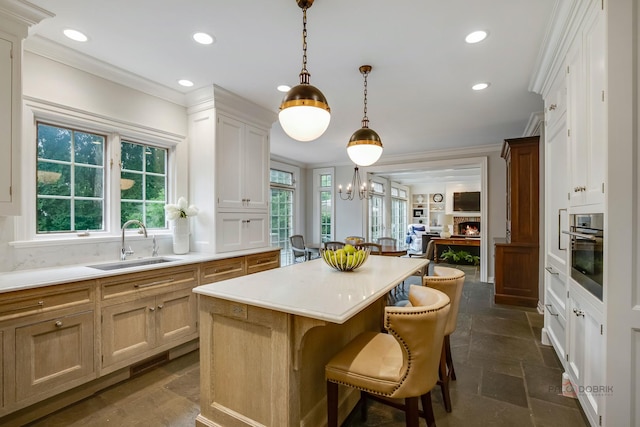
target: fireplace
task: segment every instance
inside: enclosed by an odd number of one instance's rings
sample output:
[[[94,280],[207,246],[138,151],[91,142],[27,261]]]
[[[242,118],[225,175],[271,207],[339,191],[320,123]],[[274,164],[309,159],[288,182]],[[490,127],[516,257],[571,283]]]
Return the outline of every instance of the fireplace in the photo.
[[[457,234],[462,235],[471,236],[475,236],[480,234],[480,221],[464,221],[458,223]]]

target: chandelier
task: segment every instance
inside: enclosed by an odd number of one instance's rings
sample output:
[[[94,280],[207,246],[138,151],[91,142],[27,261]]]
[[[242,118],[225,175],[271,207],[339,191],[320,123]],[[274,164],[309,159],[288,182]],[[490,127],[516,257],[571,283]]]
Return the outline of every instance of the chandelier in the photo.
[[[303,60],[302,69],[299,75],[300,79],[300,84],[290,89],[284,97],[280,106],[279,119],[280,124],[287,135],[296,140],[305,142],[314,140],[321,136],[327,128],[331,118],[329,105],[325,97],[320,90],[310,84],[310,74],[307,69],[307,45],[306,12],[308,8],[312,6],[314,0],[296,0],[297,4],[303,11]]]
[[[359,169],[357,164],[354,169],[354,173],[352,178],[352,182],[348,184],[346,189],[343,193],[342,185],[339,185],[338,190],[339,197],[343,200],[354,200],[356,193],[360,200],[367,199],[371,199],[374,192],[373,187],[373,183],[369,182],[369,187],[364,183],[360,180]]]
[[[367,77],[373,67],[369,65],[363,65],[358,68],[364,78],[364,112],[361,129],[353,133],[347,146],[347,152],[350,158],[356,165],[365,166],[371,165],[379,159],[383,150],[383,146],[379,135],[373,130],[368,127],[369,121],[367,115]]]

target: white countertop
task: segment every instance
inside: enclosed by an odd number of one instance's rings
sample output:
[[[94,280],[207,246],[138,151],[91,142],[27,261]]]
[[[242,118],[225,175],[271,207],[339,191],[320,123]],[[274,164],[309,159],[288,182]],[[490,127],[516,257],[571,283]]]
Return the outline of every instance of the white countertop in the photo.
[[[341,272],[329,267],[321,258],[281,268],[200,286],[194,289],[194,292],[207,296],[331,322],[341,324],[384,295],[417,270],[428,264],[428,260],[420,258],[407,258],[372,255],[360,268],[351,272]]]
[[[253,254],[280,249],[276,247],[266,247],[257,249],[215,254],[205,253],[191,253],[183,255],[176,255],[172,254],[162,255],[158,258],[168,258],[174,260],[170,262],[105,271],[89,267],[89,265],[110,264],[119,261],[114,259],[79,265],[73,265],[6,272],[0,273],[0,293],[15,291],[84,280],[89,280],[98,278],[158,269],[203,262],[219,259],[224,259]],[[134,261],[142,258],[132,258],[128,261]]]

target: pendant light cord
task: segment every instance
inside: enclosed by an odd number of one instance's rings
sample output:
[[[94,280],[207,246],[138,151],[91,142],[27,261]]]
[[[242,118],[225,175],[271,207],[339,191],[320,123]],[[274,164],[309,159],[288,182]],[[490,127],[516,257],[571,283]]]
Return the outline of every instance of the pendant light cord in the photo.
[[[368,125],[369,121],[367,115],[367,80],[368,72],[364,71],[362,73],[364,77],[364,113],[362,121],[362,127],[364,128],[368,128]]]
[[[307,7],[303,7],[303,60],[302,69],[300,75],[300,84],[309,84],[310,80],[310,75],[307,70],[307,30],[306,26],[307,24],[307,17],[306,13],[307,11]]]

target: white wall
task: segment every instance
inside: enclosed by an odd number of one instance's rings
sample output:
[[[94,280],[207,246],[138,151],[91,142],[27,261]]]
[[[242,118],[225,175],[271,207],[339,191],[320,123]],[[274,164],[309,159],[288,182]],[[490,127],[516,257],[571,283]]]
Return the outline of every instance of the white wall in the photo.
[[[186,109],[182,106],[132,89],[29,52],[25,52],[23,66],[23,93],[26,100],[34,100],[51,108],[71,110],[80,115],[89,116],[95,120],[113,121],[122,125],[162,134],[179,141],[176,151],[176,162],[173,166],[173,173],[177,174],[178,182],[172,192],[179,194],[187,194],[188,184],[186,174],[188,169]],[[16,239],[15,222],[20,223],[21,217],[0,217],[0,271],[7,271],[118,259],[120,244],[119,238],[78,240],[53,244],[9,244]],[[128,241],[139,256],[151,255],[151,239],[134,236]],[[35,151],[29,145],[36,143],[29,135],[34,135],[33,128],[23,132],[23,151]],[[161,254],[171,253],[171,242],[169,234],[158,238]],[[34,168],[35,157],[22,155],[22,169]],[[23,186],[23,201],[34,196],[35,189],[31,186]],[[35,127],[34,123],[25,121],[24,127]]]

